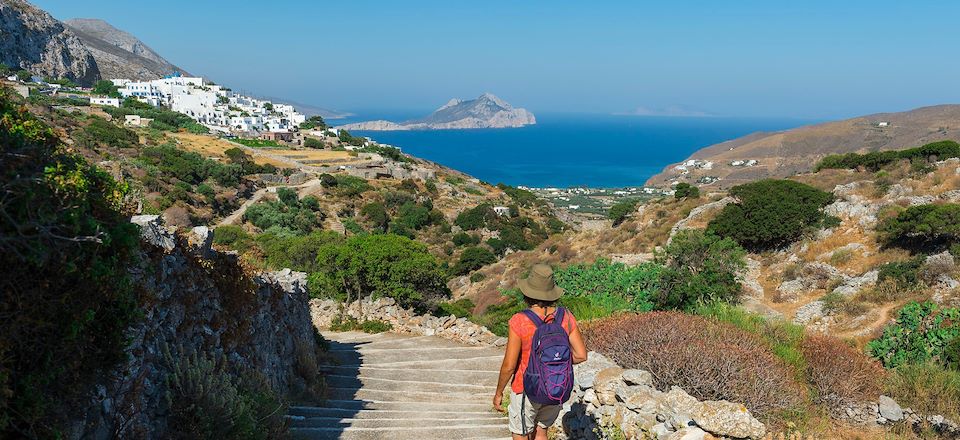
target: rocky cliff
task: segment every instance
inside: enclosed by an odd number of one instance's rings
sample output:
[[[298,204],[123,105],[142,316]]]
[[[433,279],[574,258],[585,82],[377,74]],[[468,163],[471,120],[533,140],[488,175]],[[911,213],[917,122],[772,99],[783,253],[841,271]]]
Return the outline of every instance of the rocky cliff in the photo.
[[[223,370],[237,376],[254,377],[279,396],[304,395],[317,384],[317,346],[308,308],[305,274],[287,270],[248,276],[235,256],[211,250],[212,232],[201,226],[182,235],[162,224],[157,216],[137,216],[132,220],[141,226],[144,249],[137,265],[131,268],[131,280],[141,293],[143,319],[129,330],[129,360],[110,378],[105,378],[88,404],[79,406],[86,409],[85,416],[74,422],[67,438],[101,439],[114,438],[170,438],[170,408],[178,399],[178,392],[193,392],[192,398],[202,401],[204,389],[178,390],[172,385],[174,372],[198,373],[195,355],[224,360]],[[203,383],[216,383],[217,377],[198,376]],[[216,396],[228,401],[231,396]]]
[[[384,120],[371,121],[349,124],[339,127],[350,130],[391,131],[402,130],[500,128],[519,127],[536,124],[536,118],[532,113],[522,108],[515,108],[501,99],[488,92],[473,100],[467,100],[453,99],[426,117],[398,123]]]
[[[124,31],[117,29],[105,21],[97,19],[72,19],[66,21],[65,25],[78,36],[84,45],[88,48],[100,69],[101,75],[105,78],[122,78],[136,80],[147,80],[159,78],[177,71],[189,75],[180,68],[172,64],[136,37]]]
[[[90,85],[100,78],[100,71],[94,57],[77,36],[49,14],[22,0],[0,0],[0,62],[10,67],[24,69],[36,75],[69,79],[81,85]]]
[[[710,187],[727,188],[745,182],[766,178],[783,178],[810,171],[823,156],[836,154],[909,148],[940,140],[960,138],[960,105],[940,105],[893,113],[881,113],[837,121],[805,126],[785,131],[772,133],[756,133],[701,149],[679,164],[670,165],[647,181],[647,185],[664,186],[674,182],[704,183],[719,178]]]

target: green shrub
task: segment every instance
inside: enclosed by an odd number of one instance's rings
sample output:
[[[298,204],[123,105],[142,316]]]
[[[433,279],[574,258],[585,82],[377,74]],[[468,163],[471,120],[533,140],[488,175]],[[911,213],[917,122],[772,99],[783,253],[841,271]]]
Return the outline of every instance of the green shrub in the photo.
[[[331,188],[337,186],[338,182],[337,178],[329,174],[324,173],[320,175],[320,181],[322,186],[326,188]]]
[[[452,241],[456,246],[461,247],[467,245],[472,245],[479,244],[480,240],[480,236],[469,234],[464,232],[460,232],[453,236]]]
[[[310,208],[313,207],[319,209],[318,204],[311,203],[303,204],[297,197],[297,193],[286,188],[279,188],[278,193],[279,201],[263,201],[250,206],[244,213],[243,218],[264,231],[274,227],[282,227],[300,234],[307,234],[322,227],[324,216],[322,212]]]
[[[498,336],[507,337],[509,332],[508,320],[515,314],[526,308],[521,292],[516,289],[513,289],[502,292],[503,299],[500,303],[489,306],[482,314],[473,317],[472,321],[483,326],[487,327],[490,331]]]
[[[337,184],[336,187],[338,195],[349,197],[356,197],[363,193],[372,189],[372,188],[366,180],[362,178],[348,175],[336,175]]]
[[[960,371],[960,337],[955,337],[948,342],[944,350],[943,360],[946,366],[951,369],[956,371]]]
[[[916,257],[905,261],[896,261],[887,263],[880,266],[878,272],[878,284],[888,280],[894,283],[900,289],[912,289],[917,287],[919,283],[919,272],[924,262],[924,257]]]
[[[591,307],[588,314],[586,309],[574,315],[581,319],[592,319],[610,315],[619,311],[648,311],[653,309],[651,298],[657,289],[661,266],[653,263],[645,263],[631,268],[621,263],[613,263],[605,259],[598,259],[592,265],[576,264],[555,270],[556,283],[565,290],[565,302],[571,297],[578,297],[586,299]]]
[[[398,162],[414,162],[411,158],[403,154],[400,149],[394,147],[390,147],[378,145],[369,145],[357,150],[360,152],[378,154],[388,159]]]
[[[700,194],[699,188],[688,183],[683,182],[677,184],[675,188],[675,193],[674,195],[676,199],[691,198],[698,198]]]
[[[463,298],[453,302],[443,302],[439,304],[437,310],[433,315],[443,317],[452,315],[458,318],[463,318],[470,317],[475,306],[475,305],[469,298]]]
[[[664,266],[661,272],[658,289],[653,299],[654,304],[661,309],[687,309],[702,304],[717,302],[737,303],[742,289],[737,275],[746,268],[745,251],[734,241],[728,238],[722,238],[701,230],[684,230],[677,233],[671,242],[657,256],[656,262]]]
[[[267,267],[277,270],[287,268],[310,273],[319,270],[317,258],[321,248],[326,245],[342,243],[344,237],[335,231],[317,231],[301,236],[279,234],[269,231],[256,237],[256,242],[262,252]]]
[[[815,168],[816,172],[825,169],[853,169],[862,167],[872,171],[877,171],[882,167],[903,159],[909,160],[920,159],[925,161],[932,157],[942,160],[955,157],[960,157],[960,144],[951,140],[946,140],[930,143],[916,148],[876,152],[872,152],[864,154],[851,153],[839,155],[829,155],[823,158]]]
[[[108,173],[89,164],[58,139],[53,130],[34,117],[6,88],[0,90],[0,188],[0,302],[0,438],[58,438],[68,433],[61,416],[76,411],[76,402],[87,402],[86,392],[126,360],[127,330],[140,312],[127,275],[128,267],[135,266],[139,234],[123,208],[127,187],[114,181]]]
[[[914,248],[920,245],[946,245],[960,242],[960,204],[950,203],[943,204],[931,204],[912,206],[901,212],[895,217],[891,217],[882,221],[877,228],[880,241],[890,245],[899,245],[909,248]]]
[[[224,164],[205,158],[198,153],[181,150],[170,144],[151,147],[144,147],[141,152],[140,160],[147,164],[156,166],[165,177],[172,177],[191,184],[199,184],[211,178],[221,185],[231,187],[238,185],[243,173],[242,166],[234,164]]]
[[[98,145],[102,145],[117,148],[131,148],[135,146],[139,143],[139,138],[135,132],[126,128],[122,127],[100,118],[94,116],[90,122],[74,135],[75,139],[80,146],[87,148],[93,148]]]
[[[520,206],[523,207],[527,207],[545,205],[544,201],[540,199],[533,193],[527,190],[514,187],[501,183],[497,184],[497,188],[504,192]]]
[[[306,137],[303,144],[305,148],[320,149],[325,148],[325,144],[321,141],[317,139],[310,137]]]
[[[390,222],[390,218],[383,204],[376,202],[371,202],[360,209],[360,213],[373,228],[378,230],[381,232],[386,232]]]
[[[332,320],[330,327],[332,331],[342,332],[347,331],[360,331],[373,334],[386,332],[392,330],[392,324],[379,320],[366,320],[361,322],[351,316],[344,317],[338,316]]]
[[[221,245],[237,251],[244,252],[250,248],[253,244],[253,237],[245,231],[241,226],[233,225],[223,225],[214,229],[214,244]]]
[[[116,120],[120,121],[124,120],[125,115],[137,115],[143,118],[153,119],[152,127],[158,128],[164,131],[176,131],[182,128],[195,133],[207,133],[208,129],[198,123],[190,117],[184,114],[161,107],[154,107],[148,104],[142,103],[131,97],[124,100],[122,106],[118,108],[114,107],[103,107],[103,111],[109,114]]]
[[[495,221],[496,215],[491,204],[485,203],[461,212],[457,217],[453,223],[467,231],[479,229],[485,227],[489,221]]]
[[[470,247],[465,249],[461,255],[459,260],[450,271],[454,274],[459,275],[464,275],[480,268],[487,264],[491,264],[497,261],[496,256],[490,251],[482,247]]]
[[[472,283],[476,283],[484,280],[486,277],[483,273],[478,272],[472,273],[469,278],[469,279]]]
[[[317,270],[309,275],[309,284],[311,295],[349,301],[368,296],[375,297],[392,297],[402,306],[424,309],[449,296],[445,274],[436,258],[430,254],[424,244],[392,234],[352,236],[343,243],[323,245],[318,251]]]
[[[888,368],[892,368],[907,364],[918,364],[933,362],[943,365],[950,362],[945,355],[948,345],[956,338],[960,337],[960,309],[939,306],[931,302],[911,302],[903,307],[899,312],[895,323],[887,326],[880,337],[867,344],[867,350],[874,357],[878,359]]]
[[[821,226],[826,216],[821,210],[833,200],[832,194],[795,181],[768,179],[733,187],[729,192],[738,202],[726,205],[717,217],[710,222],[707,229],[717,235],[734,239],[747,249],[762,250],[780,247],[799,239],[801,235],[813,228]]]
[[[621,224],[627,217],[634,213],[639,202],[634,199],[626,199],[628,200],[623,200],[613,205],[609,210],[607,216],[612,221],[614,226]]]
[[[167,436],[177,439],[218,439],[223,438],[256,440],[270,438],[281,438],[287,431],[284,415],[286,406],[272,391],[261,372],[248,371],[241,375],[231,375],[225,356],[218,359],[204,354],[181,354],[175,359],[167,348],[164,352],[164,358],[172,371],[166,381],[165,401],[169,416]]]

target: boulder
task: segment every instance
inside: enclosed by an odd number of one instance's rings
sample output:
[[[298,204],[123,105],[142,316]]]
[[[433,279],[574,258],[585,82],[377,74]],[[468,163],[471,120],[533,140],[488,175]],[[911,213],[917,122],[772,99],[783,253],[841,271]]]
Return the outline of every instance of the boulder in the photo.
[[[617,394],[622,392],[622,388],[627,387],[622,377],[623,368],[617,367],[609,367],[597,372],[594,380],[594,384],[593,388],[597,395],[599,403],[606,405],[614,405],[617,401]]]
[[[174,235],[164,227],[160,216],[156,215],[139,215],[131,217],[131,222],[140,226],[141,238],[148,243],[161,248],[168,252],[172,251],[176,246],[176,241]]]
[[[684,428],[670,434],[665,438],[668,440],[701,440],[712,439],[714,438],[701,429],[696,427],[687,427],[689,428]]]
[[[764,437],[766,430],[764,425],[750,414],[748,410],[744,405],[721,400],[722,401],[705,401],[699,406],[699,410],[690,414],[698,426],[715,435],[726,437],[760,439]]]
[[[574,366],[574,377],[581,389],[585,389],[594,387],[594,383],[597,373],[601,370],[612,367],[617,367],[617,364],[598,352],[590,351],[586,361]]]
[[[880,416],[889,421],[896,422],[904,419],[904,412],[898,403],[891,398],[886,396],[880,396],[878,404]]]
[[[653,385],[653,378],[651,373],[645,370],[633,369],[627,369],[622,372],[622,377],[625,382],[630,385]]]

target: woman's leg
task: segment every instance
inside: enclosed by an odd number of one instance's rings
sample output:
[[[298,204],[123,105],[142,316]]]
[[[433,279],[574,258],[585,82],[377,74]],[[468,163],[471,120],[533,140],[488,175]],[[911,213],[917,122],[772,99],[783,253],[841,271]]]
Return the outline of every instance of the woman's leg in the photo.
[[[535,432],[531,434],[530,440],[548,440],[548,435],[547,437],[548,429],[537,426]]]

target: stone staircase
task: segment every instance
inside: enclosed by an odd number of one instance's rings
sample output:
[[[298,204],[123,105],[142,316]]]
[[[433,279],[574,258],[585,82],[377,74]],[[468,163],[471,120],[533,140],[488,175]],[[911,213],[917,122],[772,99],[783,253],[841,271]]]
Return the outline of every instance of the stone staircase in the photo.
[[[355,332],[324,332],[324,337],[331,341],[330,351],[339,364],[325,369],[330,398],[321,406],[292,406],[289,413],[292,437],[297,439],[392,440],[443,438],[470,439],[510,439],[506,418],[490,408],[502,354],[502,348],[471,346],[433,336],[415,336],[390,333],[370,334]]]

